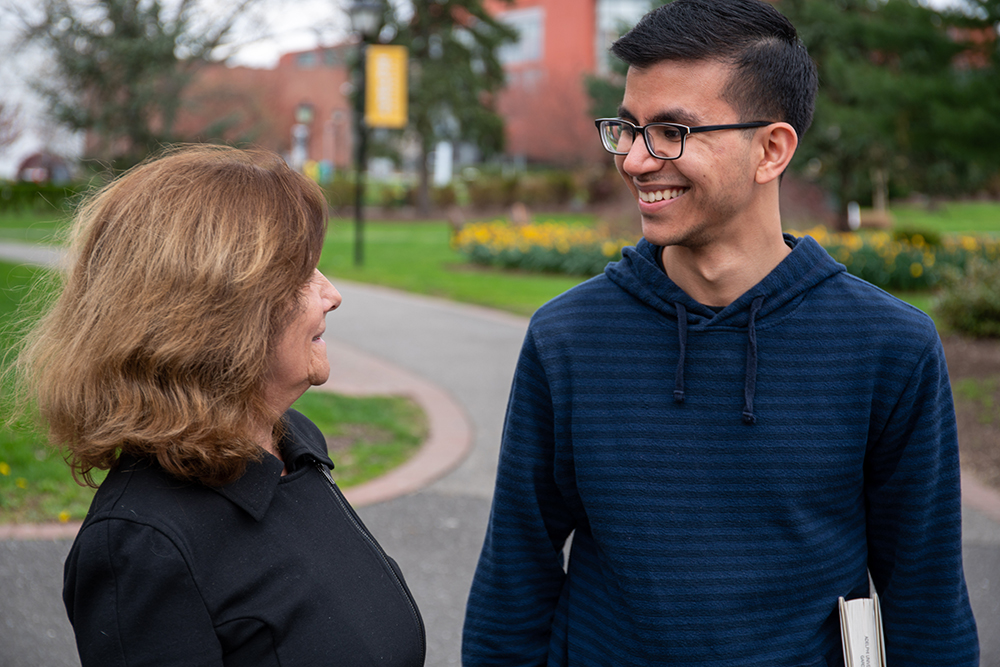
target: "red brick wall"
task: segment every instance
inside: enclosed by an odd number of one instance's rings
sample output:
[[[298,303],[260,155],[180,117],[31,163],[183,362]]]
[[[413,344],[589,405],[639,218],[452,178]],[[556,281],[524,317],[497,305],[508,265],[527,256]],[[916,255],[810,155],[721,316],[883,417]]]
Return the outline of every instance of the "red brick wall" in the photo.
[[[345,85],[349,80],[349,72],[346,61],[348,47],[341,47],[333,50],[335,60],[331,63],[325,61],[327,49],[318,49],[310,53],[315,54],[315,65],[306,67],[300,61],[302,53],[288,54],[281,57],[275,71],[279,80],[280,92],[275,101],[278,115],[276,126],[277,133],[284,137],[285,145],[290,148],[291,142],[291,129],[295,121],[296,108],[301,104],[312,104],[315,119],[309,124],[310,131],[308,157],[313,160],[331,160],[338,169],[353,164],[352,147],[354,133],[349,99],[345,93]]]
[[[488,1],[487,7],[498,13],[515,9],[538,7],[544,10],[544,31],[542,57],[537,61],[508,65],[508,85],[499,97],[498,108],[506,122],[507,154],[526,156],[530,161],[568,165],[591,162],[603,156],[593,125],[589,99],[584,83],[584,76],[595,71],[596,0],[517,0],[510,5]]]
[[[349,76],[345,61],[346,47],[337,47],[332,63],[326,59],[327,48],[282,56],[276,68],[268,70],[218,65],[203,69],[186,94],[186,107],[177,124],[177,131],[184,136],[199,136],[206,127],[223,119],[235,119],[237,123],[224,134],[225,139],[231,141],[249,138],[253,143],[286,155],[290,152],[292,144],[292,127],[296,121],[296,109],[303,103],[313,107],[313,121],[309,123],[308,160],[331,160],[337,168],[346,168],[353,164],[352,150],[353,136],[352,115],[344,88]]]

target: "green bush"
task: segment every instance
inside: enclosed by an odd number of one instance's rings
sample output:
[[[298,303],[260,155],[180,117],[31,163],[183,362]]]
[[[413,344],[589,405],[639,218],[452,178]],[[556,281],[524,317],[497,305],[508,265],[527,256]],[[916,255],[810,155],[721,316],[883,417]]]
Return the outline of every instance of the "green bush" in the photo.
[[[468,182],[467,188],[471,205],[476,208],[486,209],[511,206],[517,199],[519,179],[517,175],[504,176],[498,175],[481,174],[476,178]]]
[[[956,332],[979,338],[1000,338],[1000,263],[975,257],[967,262],[964,271],[954,269],[944,272],[943,288],[935,304],[936,313],[944,324]]]
[[[449,184],[442,186],[436,186],[431,189],[431,199],[435,206],[441,208],[446,208],[457,204],[457,192],[454,185]]]
[[[577,178],[571,171],[553,169],[542,171],[535,171],[507,175],[484,173],[480,172],[476,177],[467,181],[466,186],[470,204],[475,208],[486,210],[511,206],[515,203],[522,203],[531,208],[557,207],[564,206],[583,196],[576,184]]]
[[[35,212],[45,214],[55,211],[65,211],[71,209],[87,186],[79,183],[61,185],[16,181],[0,181],[0,212]]]
[[[925,245],[935,248],[942,246],[944,240],[942,234],[934,230],[925,228],[907,227],[897,227],[892,230],[892,236],[893,240],[910,244],[910,245],[919,247]]]
[[[353,178],[349,178],[344,175],[339,175],[322,187],[329,205],[333,210],[341,210],[354,205],[355,199],[355,183]]]

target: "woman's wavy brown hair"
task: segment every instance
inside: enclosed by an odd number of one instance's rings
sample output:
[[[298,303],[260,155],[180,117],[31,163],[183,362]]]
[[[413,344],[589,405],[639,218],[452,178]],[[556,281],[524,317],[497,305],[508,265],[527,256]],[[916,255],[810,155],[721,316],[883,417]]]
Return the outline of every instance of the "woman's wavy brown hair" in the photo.
[[[253,436],[264,425],[276,425],[280,417],[264,402],[264,385],[272,346],[318,262],[326,230],[326,204],[320,188],[271,152],[215,146],[185,146],[172,149],[136,167],[95,193],[77,212],[71,234],[71,264],[60,297],[30,333],[18,361],[19,374],[55,444],[67,448],[70,467],[92,485],[91,471],[113,467],[122,453],[155,459],[173,476],[217,486],[233,481],[263,452]]]

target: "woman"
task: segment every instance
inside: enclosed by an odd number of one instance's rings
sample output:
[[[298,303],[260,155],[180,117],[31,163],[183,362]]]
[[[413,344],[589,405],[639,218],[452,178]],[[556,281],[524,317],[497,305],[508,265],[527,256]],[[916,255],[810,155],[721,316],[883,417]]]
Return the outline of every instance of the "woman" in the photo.
[[[418,610],[395,563],[387,557],[342,496],[332,478],[323,434],[290,406],[309,386],[324,383],[330,372],[323,340],[326,313],[340,305],[341,295],[316,268],[326,229],[325,203],[319,188],[269,152],[203,146],[178,149],[138,166],[100,191],[82,207],[73,225],[72,265],[58,300],[33,333],[19,365],[54,441],[64,447],[75,473],[90,481],[93,469],[109,469],[65,564],[64,599],[83,665],[423,665],[424,631]]]

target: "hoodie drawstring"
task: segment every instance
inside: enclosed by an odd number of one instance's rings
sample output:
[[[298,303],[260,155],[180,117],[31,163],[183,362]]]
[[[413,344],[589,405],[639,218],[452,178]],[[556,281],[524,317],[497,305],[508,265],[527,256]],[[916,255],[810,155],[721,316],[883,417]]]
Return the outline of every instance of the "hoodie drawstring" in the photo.
[[[744,391],[745,403],[742,415],[743,421],[748,424],[756,424],[756,418],[753,411],[756,386],[757,364],[757,344],[755,322],[757,316],[763,304],[764,296],[754,298],[750,308],[748,326],[747,358]],[[678,320],[678,360],[676,372],[676,381],[673,395],[675,403],[683,403],[685,397],[684,370],[686,355],[687,329],[687,310],[680,302],[674,302]]]
[[[686,309],[682,303],[675,302],[675,306],[678,319],[678,333],[679,353],[676,374],[676,381],[674,393],[674,401],[681,404],[684,400],[684,369],[686,353],[687,323],[687,314]]]
[[[743,412],[743,422],[749,424],[756,424],[756,418],[753,412],[753,406],[755,395],[757,367],[757,345],[755,325],[755,319],[762,306],[764,297],[759,295],[752,303],[749,314],[747,358],[744,394],[745,394],[745,404]]]

